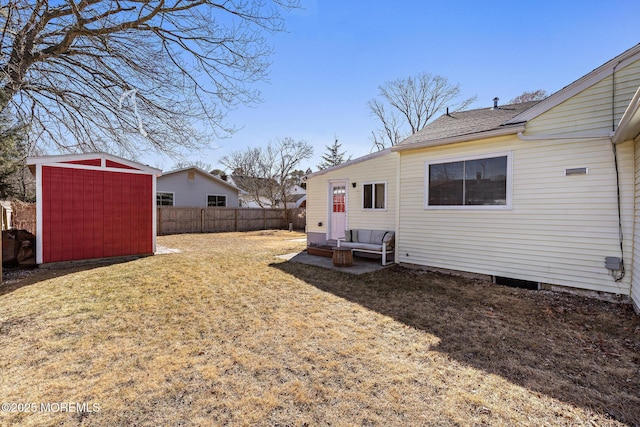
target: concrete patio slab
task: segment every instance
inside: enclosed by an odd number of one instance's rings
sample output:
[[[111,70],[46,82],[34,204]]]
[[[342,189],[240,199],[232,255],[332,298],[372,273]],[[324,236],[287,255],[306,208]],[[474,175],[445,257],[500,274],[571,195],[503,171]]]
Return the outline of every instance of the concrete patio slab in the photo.
[[[379,259],[369,259],[356,256],[353,257],[353,265],[348,267],[336,267],[334,266],[331,258],[320,256],[310,255],[305,251],[297,253],[292,253],[278,256],[279,259],[286,259],[287,261],[320,267],[357,275],[373,272],[390,266],[391,265],[382,266]]]
[[[156,245],[156,250],[154,253],[155,255],[168,254],[177,253],[181,253],[181,250],[167,247],[166,246]]]

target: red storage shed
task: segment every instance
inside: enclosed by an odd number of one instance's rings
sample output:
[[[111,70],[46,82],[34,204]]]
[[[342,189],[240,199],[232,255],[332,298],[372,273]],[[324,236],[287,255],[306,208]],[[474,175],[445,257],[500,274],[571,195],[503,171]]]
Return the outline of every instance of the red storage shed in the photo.
[[[155,253],[156,237],[156,176],[161,174],[161,170],[103,153],[31,157],[26,160],[36,178],[36,264],[89,259],[151,254]]]

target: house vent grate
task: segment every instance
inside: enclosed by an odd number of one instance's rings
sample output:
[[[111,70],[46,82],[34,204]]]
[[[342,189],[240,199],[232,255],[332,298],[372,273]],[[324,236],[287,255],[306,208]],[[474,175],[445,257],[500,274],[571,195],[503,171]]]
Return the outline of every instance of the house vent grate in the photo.
[[[583,175],[588,174],[588,168],[586,167],[583,167],[579,168],[569,168],[565,169],[565,174],[566,176],[575,175]]]

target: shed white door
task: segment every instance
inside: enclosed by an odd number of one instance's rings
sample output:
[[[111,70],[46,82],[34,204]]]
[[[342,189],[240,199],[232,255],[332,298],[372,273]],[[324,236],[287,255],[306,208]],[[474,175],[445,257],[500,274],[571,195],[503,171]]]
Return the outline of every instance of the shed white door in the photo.
[[[346,181],[342,181],[338,182],[334,182],[330,183],[329,192],[330,190],[330,225],[329,230],[330,232],[329,239],[333,239],[344,238],[347,221],[346,185]]]

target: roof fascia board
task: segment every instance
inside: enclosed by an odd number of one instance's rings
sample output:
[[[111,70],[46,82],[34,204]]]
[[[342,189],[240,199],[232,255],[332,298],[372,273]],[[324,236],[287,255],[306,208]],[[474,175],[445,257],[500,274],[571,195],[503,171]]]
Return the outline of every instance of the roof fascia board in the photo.
[[[157,175],[161,175],[162,171],[156,168],[126,159],[107,153],[96,152],[94,153],[66,154],[58,155],[50,155],[27,157],[26,162],[27,165],[48,164],[65,163],[65,162],[89,160],[99,158],[102,160],[108,160]]]
[[[392,148],[386,148],[386,149],[375,152],[349,161],[332,167],[315,172],[309,174],[304,177],[308,178],[319,176],[334,171],[366,161],[391,153]]]
[[[615,144],[622,142],[629,139],[635,139],[640,133],[640,86],[635,93],[629,105],[625,111],[612,138],[612,142]]]
[[[516,134],[525,130],[524,124],[519,126],[513,126],[465,135],[439,139],[429,140],[422,142],[395,146],[391,148],[392,151],[399,152],[436,147],[457,143],[466,142],[494,137]]]
[[[506,122],[505,124],[511,124],[529,121],[597,83],[609,76],[613,74],[616,69],[625,67],[640,58],[640,43],[599,67],[556,92],[544,100]]]

